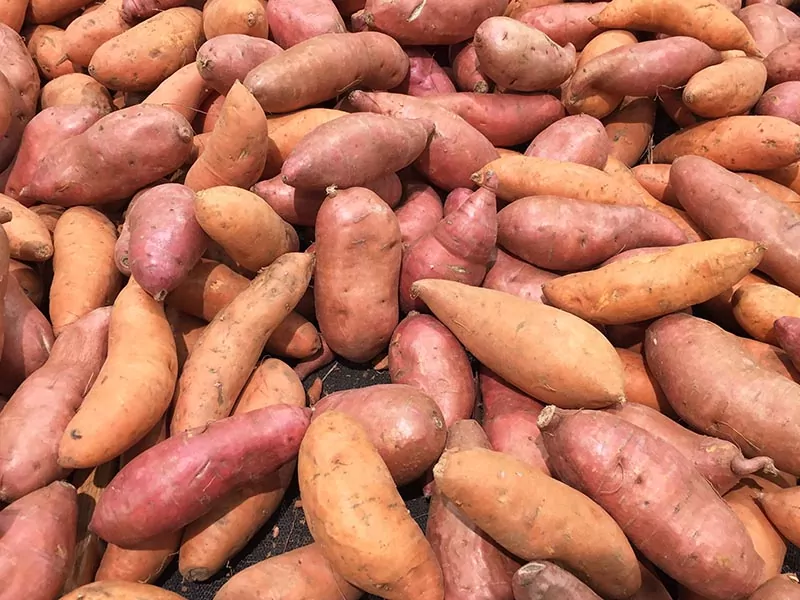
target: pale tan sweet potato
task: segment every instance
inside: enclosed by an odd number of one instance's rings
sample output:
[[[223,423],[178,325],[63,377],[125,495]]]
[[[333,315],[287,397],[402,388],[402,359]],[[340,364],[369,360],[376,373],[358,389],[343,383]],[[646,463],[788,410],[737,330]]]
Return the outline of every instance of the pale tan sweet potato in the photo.
[[[769,344],[777,345],[778,341],[773,327],[776,320],[784,316],[793,317],[800,317],[800,297],[779,286],[767,284],[754,284],[741,287],[733,294],[732,300],[733,314],[737,321],[747,333],[756,339]]]
[[[581,164],[600,169],[605,166],[611,147],[609,140],[600,121],[590,116],[581,114],[569,116],[556,121],[538,134],[525,151],[525,156],[538,157]]]
[[[762,61],[752,58],[743,57],[725,61],[721,64],[711,66],[696,73],[687,83],[683,91],[682,101],[693,113],[701,117],[713,119],[746,113],[755,106],[764,90],[767,77],[767,70]]]
[[[205,38],[210,39],[221,35],[232,34],[242,34],[255,37],[266,38],[269,32],[269,21],[267,11],[267,2],[263,0],[242,0],[235,2],[223,0],[209,0],[203,4],[202,22]]]
[[[50,80],[69,73],[75,73],[79,69],[69,60],[64,51],[64,42],[65,30],[51,25],[38,25],[28,35],[28,50],[44,78]]]
[[[112,108],[111,96],[105,87],[91,77],[82,73],[70,73],[52,80],[44,85],[41,92],[41,105],[43,110],[48,108],[61,106],[80,105],[86,106],[98,111],[103,115],[111,112]]]
[[[37,262],[44,262],[53,256],[53,242],[45,224],[39,216],[16,200],[0,193],[0,208],[11,213],[11,221],[4,224],[4,229],[9,241],[10,256],[19,260]]]

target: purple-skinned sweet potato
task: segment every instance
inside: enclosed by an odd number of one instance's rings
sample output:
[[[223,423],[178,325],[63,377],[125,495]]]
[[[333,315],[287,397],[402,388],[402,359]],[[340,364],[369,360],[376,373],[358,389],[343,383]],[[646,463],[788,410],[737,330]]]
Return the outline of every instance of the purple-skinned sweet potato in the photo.
[[[550,463],[559,478],[596,501],[618,522],[629,539],[650,561],[678,582],[711,599],[724,600],[744,599],[759,586],[764,564],[741,521],[689,461],[675,447],[642,429],[609,413],[598,411],[567,411],[551,406],[543,409],[538,421],[549,455]]]
[[[171,173],[185,163],[191,153],[193,133],[190,124],[177,112],[166,107],[155,105],[137,105],[113,113],[102,118],[82,133],[52,146],[40,163],[29,183],[21,190],[20,195],[39,201],[64,206],[103,204],[126,198],[145,186]]]
[[[448,329],[432,316],[412,312],[396,327],[389,345],[388,358],[390,376],[393,383],[411,385],[418,388],[435,401],[440,409],[447,427],[460,420],[469,419],[472,415],[476,400],[476,388],[468,358],[464,348]]]
[[[433,95],[455,93],[456,88],[449,76],[442,68],[431,54],[423,47],[409,47],[404,49],[409,58],[409,70],[408,74],[401,84],[395,88],[391,92],[420,97],[425,97]]]
[[[474,44],[471,42],[467,44],[461,44],[450,47],[450,61],[453,72],[453,78],[458,89],[462,92],[487,93],[491,91],[493,84],[481,71],[478,62],[477,55]]]
[[[58,445],[64,430],[82,402],[84,392],[93,381],[106,357],[107,335],[111,308],[105,307],[91,312],[66,328],[54,344],[48,360],[17,389],[0,415],[0,499],[7,501],[16,499],[67,475],[69,471],[57,465]]]
[[[426,147],[434,129],[433,121],[418,119],[403,119],[372,113],[358,113],[340,117],[319,126],[303,138],[294,148],[284,162],[281,171],[282,182],[300,189],[326,189],[330,186],[341,188],[358,187],[375,180],[383,178],[408,166],[417,159]]]
[[[266,39],[242,34],[223,34],[206,41],[198,50],[196,60],[197,68],[201,76],[208,86],[220,94],[225,95],[237,79],[242,81],[252,69],[270,58],[282,53],[282,48],[273,42]]]
[[[602,170],[606,163],[611,147],[602,122],[590,116],[581,114],[568,116],[555,122],[538,134],[529,145],[525,152],[525,156],[539,157],[587,165]]]
[[[408,119],[430,119],[434,124],[436,133],[431,139],[428,146],[414,163],[415,167],[434,185],[448,191],[458,187],[474,187],[471,174],[499,156],[496,149],[486,137],[459,116],[442,107],[430,103],[422,99],[398,94],[355,91],[348,96],[349,102],[359,110]]]
[[[626,249],[644,247],[679,245],[688,241],[679,227],[663,216],[643,207],[605,205],[552,196],[535,196],[514,201],[498,213],[498,242],[502,247],[536,267],[554,271],[582,271],[597,265]]]
[[[572,574],[553,563],[542,561],[534,561],[523,566],[514,574],[513,581],[514,600],[540,600],[547,599],[560,600],[602,600],[592,589]]]
[[[471,285],[480,285],[486,274],[497,242],[497,226],[496,197],[492,188],[495,180],[491,178],[486,185],[472,194],[459,209],[443,218],[433,230],[418,240],[404,253],[400,277],[400,307],[403,312],[426,310],[424,302],[411,296],[411,285],[419,279],[436,278],[447,279]]]
[[[518,14],[514,18],[519,21],[537,29],[545,34],[558,45],[565,46],[569,43],[573,44],[577,50],[582,50],[591,39],[600,33],[602,29],[593,24],[589,19],[603,10],[610,3],[606,2],[567,2],[531,8]]]
[[[504,88],[524,92],[542,91],[556,88],[566,81],[575,69],[577,61],[575,47],[571,44],[562,47],[554,42],[545,34],[537,29],[507,17],[493,17],[483,22],[475,33],[474,44],[480,70],[498,85]]]
[[[34,201],[20,196],[20,192],[31,180],[41,160],[54,145],[66,139],[82,133],[103,116],[103,110],[93,106],[69,105],[47,108],[36,115],[25,128],[18,153],[11,168],[5,188],[5,194],[20,201],[24,205],[29,206]]]
[[[800,81],[788,81],[774,86],[765,91],[754,108],[754,114],[780,117],[788,120],[796,124],[800,125]]]
[[[478,597],[484,600],[512,600],[511,577],[520,564],[478,528],[451,502],[436,491],[434,487],[427,519],[426,535],[442,567],[444,577],[445,597],[449,600],[472,600]],[[492,449],[489,441],[478,423],[472,420],[461,420],[451,425],[447,437],[446,450],[477,448]]]
[[[309,39],[323,34],[334,33],[346,33],[347,29],[341,15],[332,0],[271,0],[267,5],[266,11],[269,24],[269,31],[272,37],[281,48],[287,49]]]
[[[418,479],[438,459],[445,445],[447,429],[442,412],[434,400],[418,388],[411,385],[393,384],[381,384],[365,388],[342,391],[327,395],[315,405],[312,420],[328,411],[345,412],[362,426],[380,454],[397,484],[402,485]]]
[[[544,283],[558,277],[558,275],[538,268],[518,259],[498,248],[494,264],[489,269],[483,282],[482,287],[512,294],[526,299],[543,303],[545,302],[542,287]]]
[[[736,338],[710,322],[683,314],[675,314],[661,318],[648,328],[644,345],[647,364],[672,406],[683,421],[697,431],[732,442],[740,448],[745,457],[766,456],[772,459],[778,469],[794,474],[800,472],[800,386],[782,375],[759,365]]]
[[[771,86],[790,81],[796,81],[800,80],[800,39],[786,43],[777,47],[768,54],[764,60],[763,63],[767,70],[767,85]]]
[[[70,571],[75,551],[78,512],[76,489],[68,483],[59,481],[35,491],[9,505],[0,512],[0,554],[5,558],[0,564],[0,576],[3,582],[3,596],[7,598],[26,598],[32,600],[51,600],[58,597]]]
[[[780,346],[787,354],[795,367],[800,369],[800,318],[796,317],[784,316],[775,321],[773,326],[775,335]]]
[[[143,452],[124,467],[107,487],[96,507],[89,529],[109,542],[125,547],[168,532],[177,530],[211,510],[213,503],[236,487],[255,481],[271,473],[296,456],[301,440],[310,420],[306,409],[284,405],[273,405],[254,411],[221,419],[206,426],[175,435]]]
[[[460,116],[478,130],[495,146],[504,147],[513,146],[529,141],[547,127],[563,118],[565,113],[563,106],[556,97],[548,94],[493,94],[461,92],[426,96],[425,100],[443,107]]]
[[[415,242],[434,229],[444,216],[442,202],[436,190],[427,184],[420,182],[410,182],[405,185],[405,200],[402,205],[394,210],[400,227],[403,250],[407,250]]]
[[[797,38],[800,19],[788,9],[774,4],[758,4],[747,6],[737,12],[737,16],[744,24],[751,34],[759,51],[766,56],[779,47]]]

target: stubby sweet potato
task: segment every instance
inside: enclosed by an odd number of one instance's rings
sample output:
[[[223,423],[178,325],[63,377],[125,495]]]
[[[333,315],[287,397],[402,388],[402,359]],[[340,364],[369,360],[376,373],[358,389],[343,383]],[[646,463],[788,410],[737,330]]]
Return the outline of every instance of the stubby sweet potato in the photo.
[[[543,401],[566,406],[603,407],[624,400],[622,366],[613,348],[598,330],[579,318],[557,309],[500,292],[443,280],[429,279],[417,281],[412,287],[412,294],[422,299],[429,308],[479,361],[524,392]],[[573,347],[582,349],[580,355],[562,351]]]
[[[319,545],[313,543],[306,546],[268,558],[238,572],[225,583],[215,596],[215,600],[240,600],[251,595],[254,589],[264,594],[279,594],[282,600],[302,600],[307,597],[317,600],[357,600],[364,594],[361,590],[352,586],[335,571],[323,555]]]
[[[777,468],[791,473],[800,472],[796,450],[798,443],[797,429],[800,422],[794,415],[798,405],[795,398],[800,397],[800,386],[779,374],[759,366],[748,354],[735,337],[709,322],[686,315],[676,314],[659,319],[648,330],[645,341],[645,352],[648,365],[677,414],[694,429],[732,442],[741,448],[744,455],[750,457],[763,455],[772,458]],[[776,420],[772,414],[786,415],[784,419]]]
[[[420,279],[431,278],[445,279],[478,286],[485,276],[497,241],[497,219],[495,194],[492,188],[497,183],[491,178],[486,186],[473,193],[457,210],[445,216],[432,231],[418,240],[404,253],[400,277],[400,308],[405,312],[424,309],[424,303],[413,296],[411,289],[414,282]]]
[[[190,125],[180,114],[168,108],[154,105],[141,105],[120,110],[101,119],[82,133],[53,146],[40,162],[30,182],[20,192],[21,196],[63,206],[84,205],[106,203],[125,198],[146,185],[166,176],[185,163],[191,151],[193,133]],[[140,143],[144,139],[149,140],[147,144]],[[97,160],[100,154],[104,160]]]
[[[405,199],[402,205],[395,210],[396,215],[400,229],[403,251],[407,250],[413,243],[434,229],[443,217],[442,201],[435,189],[428,185],[420,182],[412,182],[405,185]]]
[[[800,262],[797,224],[800,216],[790,208],[760,190],[755,186],[708,159],[697,156],[683,156],[674,162],[670,171],[670,185],[680,202],[692,219],[714,237],[737,236],[766,244],[767,249],[759,266],[760,270],[794,293],[800,293],[800,273],[796,267]]]
[[[397,484],[402,485],[415,480],[438,459],[445,445],[447,429],[442,412],[432,398],[415,386],[396,384],[385,384],[338,392],[326,396],[314,406],[313,422],[326,412],[333,411],[344,413],[360,424],[377,450]]]
[[[575,47],[569,43],[563,48],[550,39],[546,34],[533,27],[507,17],[493,17],[484,21],[475,32],[474,45],[480,69],[484,73],[498,85],[508,89],[526,92],[549,90],[557,87],[567,80],[573,72],[577,61]]]
[[[332,185],[341,188],[357,187],[387,176],[408,166],[417,159],[426,147],[435,127],[431,121],[403,119],[370,113],[361,113],[344,116],[321,125],[308,134],[296,145],[283,164],[281,174],[283,182],[294,187],[304,189],[325,189]]]
[[[226,95],[236,80],[243,80],[251,70],[263,62],[281,53],[282,49],[276,44],[266,39],[240,34],[227,34],[215,37],[205,42],[197,51],[196,63],[198,71],[209,87],[221,94]]]
[[[149,600],[183,600],[182,596],[155,586],[138,582],[116,581],[98,581],[81,587],[62,597],[62,600],[104,600],[110,597],[119,600],[132,600],[145,598]]]
[[[754,114],[761,115],[766,115],[784,118],[796,124],[800,124],[800,111],[797,107],[800,97],[800,82],[796,81],[788,81],[774,86],[766,91],[755,106],[754,110]]]
[[[756,284],[742,286],[733,293],[732,302],[733,314],[739,324],[749,335],[758,340],[773,345],[777,345],[778,341],[773,327],[776,320],[782,317],[800,317],[800,297],[779,286],[768,284]]]
[[[447,191],[460,187],[474,187],[470,177],[471,173],[498,157],[497,151],[487,138],[463,119],[443,107],[434,105],[422,99],[397,94],[354,91],[348,97],[349,102],[360,111],[373,112],[391,116],[412,119],[430,119],[434,123],[436,135],[432,137],[427,148],[415,163],[415,167],[426,176],[431,183]]]
[[[43,77],[49,80],[70,73],[76,73],[79,68],[69,61],[64,51],[64,43],[65,30],[51,25],[39,25],[29,34],[28,49],[34,61],[37,65]]]
[[[724,61],[718,65],[713,65],[696,73],[687,83],[682,96],[684,104],[696,115],[706,118],[719,118],[746,113],[755,106],[764,90],[768,72],[762,61],[752,58],[742,57]]]
[[[82,73],[70,73],[52,80],[43,86],[41,92],[41,105],[43,110],[52,107],[75,105],[89,106],[101,112],[101,116],[111,112],[113,107],[109,91],[101,84],[89,76]]]
[[[597,265],[625,249],[642,247],[679,245],[687,241],[684,233],[673,223],[666,218],[642,207],[603,205],[549,196],[541,196],[521,199],[510,204],[498,213],[498,244],[536,267],[558,271],[581,271]]]
[[[797,600],[800,596],[800,585],[798,585],[798,579],[796,574],[784,574],[772,578],[761,586],[750,596],[749,600]]]
[[[266,39],[270,29],[267,13],[267,3],[263,0],[242,0],[238,2],[231,2],[224,0],[209,0],[203,4],[202,22],[204,35],[208,40],[220,35],[233,34],[242,34]]]
[[[601,29],[589,19],[599,13],[607,6],[608,2],[569,2],[536,7],[521,12],[513,18],[541,31],[557,44],[564,46],[571,42],[578,50],[582,50],[591,39],[600,33]]]
[[[796,40],[782,45],[776,48],[767,55],[763,62],[767,70],[767,85],[773,86],[788,81],[795,81],[800,80],[800,40]]]
[[[19,260],[37,262],[44,262],[53,256],[53,242],[46,226],[39,216],[16,200],[0,194],[0,208],[10,213],[12,219],[4,224],[4,230],[8,237],[10,256]]]
[[[525,151],[525,156],[539,157],[587,165],[601,170],[605,165],[610,151],[610,144],[602,123],[593,117],[586,115],[573,115],[556,121],[537,135]]]
[[[265,61],[250,71],[243,83],[254,95],[266,112],[278,113],[287,112],[325,101],[344,93],[356,85],[362,85],[371,89],[391,89],[400,84],[408,72],[408,58],[397,42],[388,36],[377,32],[361,32],[349,34],[326,34],[309,39],[272,58]]]
[[[789,10],[776,4],[757,4],[747,6],[737,12],[737,16],[746,26],[755,41],[756,45],[763,55],[768,55],[776,48],[796,38],[800,21],[796,15]]]
[[[459,90],[463,92],[486,93],[491,91],[493,84],[480,70],[474,43],[470,43],[451,46],[449,51],[451,67],[453,71],[453,78]]]
[[[430,0],[420,7],[414,0],[391,1],[387,0],[367,0],[364,10],[353,15],[353,24],[363,23],[368,27],[388,34],[404,45],[440,45],[453,44],[469,39],[482,22],[491,17],[501,15],[508,4],[507,0],[468,0],[454,5],[443,0]]]
[[[417,387],[436,402],[442,412],[447,428],[457,421],[470,418],[476,402],[476,388],[468,358],[462,346],[449,330],[431,316],[411,313],[395,329],[389,345],[389,370],[392,382],[398,384],[407,384]]]
[[[544,303],[544,297],[541,286],[547,281],[555,279],[558,275],[537,268],[508,254],[499,248],[496,255],[494,264],[490,267],[482,284],[483,287],[519,296],[526,299]]]
[[[343,19],[332,0],[276,0],[267,4],[267,15],[269,23],[270,33],[279,46],[285,49],[316,36],[329,33],[347,33]]]
[[[35,491],[12,503],[0,512],[0,552],[6,558],[0,565],[0,574],[3,580],[3,595],[9,598],[25,597],[37,600],[48,600],[58,597],[70,569],[75,549],[77,517],[76,491],[72,485],[59,481]]]
[[[434,95],[456,93],[456,88],[447,72],[441,67],[433,56],[423,47],[410,47],[404,49],[409,58],[409,71],[406,77],[392,92],[406,94],[420,97]]]
[[[541,600],[545,598],[560,598],[578,600],[603,600],[585,584],[569,572],[552,563],[541,561],[529,563],[523,566],[514,574],[513,581],[514,600]]]
[[[476,448],[445,453],[434,469],[436,488],[493,539],[515,555],[526,560],[541,559],[554,560],[566,566],[599,593],[608,598],[626,598],[641,586],[639,567],[633,551],[619,527],[603,509],[581,493],[528,467],[513,457],[488,450]],[[584,535],[588,527],[595,535]]]

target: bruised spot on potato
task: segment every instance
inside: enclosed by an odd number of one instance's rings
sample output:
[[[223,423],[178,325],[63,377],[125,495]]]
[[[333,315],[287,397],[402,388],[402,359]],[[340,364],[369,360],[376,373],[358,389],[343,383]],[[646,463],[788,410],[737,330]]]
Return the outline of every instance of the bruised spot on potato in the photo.
[[[78,440],[82,439],[82,436],[78,430],[74,429],[70,431],[70,437],[73,439]]]

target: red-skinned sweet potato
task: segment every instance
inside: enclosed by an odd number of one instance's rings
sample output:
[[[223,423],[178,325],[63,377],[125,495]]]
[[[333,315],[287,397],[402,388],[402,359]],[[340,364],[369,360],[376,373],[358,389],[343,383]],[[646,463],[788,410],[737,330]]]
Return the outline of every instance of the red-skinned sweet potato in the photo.
[[[762,96],[754,108],[754,114],[761,115],[766,115],[784,118],[796,124],[800,124],[800,109],[798,109],[798,101],[800,101],[800,81],[788,81],[774,86],[767,90]]]
[[[737,16],[751,33],[757,47],[764,56],[769,55],[774,49],[791,41],[797,37],[797,28],[800,21],[790,10],[775,4],[758,4],[747,6],[737,12]]]
[[[430,53],[422,47],[409,47],[404,49],[409,58],[409,71],[406,78],[391,92],[420,97],[435,95],[455,93],[456,88],[449,76]]]
[[[453,72],[453,77],[459,90],[463,92],[486,93],[491,91],[493,84],[480,70],[476,52],[474,44],[471,42],[467,44],[461,44],[450,47],[450,61]]]
[[[784,574],[772,578],[766,582],[761,586],[750,596],[749,600],[798,600],[800,597],[800,588],[797,575],[793,574]]]
[[[347,33],[343,19],[332,0],[275,0],[267,3],[267,15],[271,36],[281,48],[286,49],[306,40],[321,35],[331,33]]]
[[[589,19],[599,13],[607,6],[609,2],[568,2],[536,7],[520,12],[513,18],[539,30],[545,34],[558,45],[565,46],[569,43],[573,44],[578,51],[582,50],[590,40],[603,31]]]
[[[146,19],[166,10],[184,5],[188,3],[186,0],[122,0],[122,14],[126,21],[133,22]]]
[[[526,299],[541,302],[545,301],[541,286],[547,281],[557,278],[558,275],[539,269],[520,260],[498,248],[494,264],[490,267],[482,284],[483,287],[516,295]]]
[[[796,317],[783,316],[775,321],[773,325],[775,334],[780,347],[788,354],[795,367],[800,366],[800,318]]]
[[[582,164],[602,170],[606,163],[611,147],[602,123],[593,117],[586,115],[573,115],[559,120],[552,124],[537,135],[525,151],[525,156],[539,157]]]
[[[540,600],[544,598],[560,598],[576,600],[603,600],[585,584],[569,572],[552,563],[541,561],[536,561],[524,565],[514,574],[513,581],[514,600]]]
[[[208,86],[220,94],[226,95],[237,79],[242,81],[251,70],[263,62],[281,53],[282,49],[276,44],[266,39],[240,34],[225,34],[213,38],[207,41],[198,49],[196,58],[197,70]]]
[[[767,85],[776,85],[788,81],[795,81],[800,80],[800,40],[796,40],[779,46],[770,52],[763,61],[763,63],[767,70]]]
[[[442,201],[435,189],[425,183],[417,182],[410,182],[405,185],[405,199],[402,205],[394,210],[396,215],[400,229],[403,251],[407,250],[415,242],[434,229],[443,217]]]

